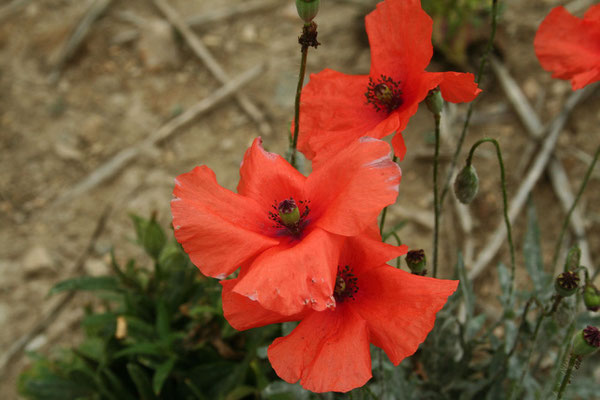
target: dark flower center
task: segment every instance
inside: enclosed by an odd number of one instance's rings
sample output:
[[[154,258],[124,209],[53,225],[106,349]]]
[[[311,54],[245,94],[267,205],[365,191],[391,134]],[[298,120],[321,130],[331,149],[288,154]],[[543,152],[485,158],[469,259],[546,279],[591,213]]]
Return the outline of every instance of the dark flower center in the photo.
[[[377,111],[383,110],[389,113],[395,110],[403,104],[402,93],[398,82],[387,76],[381,75],[379,79],[375,81],[369,76],[369,82],[365,96],[367,100],[367,104],[371,104]]]
[[[586,342],[592,346],[595,347],[600,347],[600,331],[598,328],[591,326],[588,325],[583,331],[583,335]]]
[[[308,223],[307,217],[310,211],[309,205],[310,201],[298,201],[298,205],[296,201],[291,197],[280,202],[275,201],[272,207],[274,211],[269,211],[269,219],[276,223],[272,226],[286,234],[296,237],[301,235],[303,229]],[[300,207],[304,207],[301,212]]]
[[[557,278],[557,281],[560,287],[567,290],[572,290],[577,288],[580,280],[579,276],[576,273],[569,271],[561,273]]]
[[[352,273],[352,269],[348,266],[342,267],[338,266],[338,271],[337,273],[334,291],[334,297],[336,301],[340,303],[344,301],[349,298],[354,300],[354,294],[358,292],[357,277]]]

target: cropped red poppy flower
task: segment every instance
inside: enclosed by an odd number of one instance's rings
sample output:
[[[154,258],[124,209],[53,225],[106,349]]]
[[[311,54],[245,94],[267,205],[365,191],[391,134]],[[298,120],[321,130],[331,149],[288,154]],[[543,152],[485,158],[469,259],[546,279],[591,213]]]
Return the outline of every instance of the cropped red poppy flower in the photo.
[[[542,22],[536,34],[534,45],[536,54],[541,65],[544,69],[553,73],[551,77],[571,81],[572,89],[577,90],[593,82],[600,80],[600,3],[589,8],[582,19],[573,16],[562,6],[554,8]]]
[[[412,275],[384,263],[407,252],[406,246],[395,247],[362,235],[347,239],[340,255],[333,293],[335,307],[320,311],[307,308],[292,316],[285,316],[266,310],[257,303],[234,292],[237,279],[222,281],[224,315],[234,328],[242,330],[280,322],[300,320],[300,324],[287,336],[275,339],[268,349],[268,357],[276,373],[284,380],[291,383],[299,381],[303,387],[314,392],[338,391],[345,392],[364,385],[371,377],[370,343],[383,349],[394,365],[398,365],[404,358],[413,354],[434,326],[435,316],[456,289],[459,281],[442,280]]]
[[[293,314],[308,304],[319,311],[325,309],[333,291],[338,256],[343,237],[358,235],[373,224],[382,209],[395,201],[402,172],[389,156],[390,148],[386,142],[365,138],[341,152],[308,177],[301,174],[280,156],[263,150],[259,137],[246,152],[240,170],[240,180],[236,194],[218,185],[214,172],[204,165],[177,177],[171,204],[175,236],[196,266],[206,275],[223,279],[243,264],[250,263],[248,271],[235,288],[235,292],[258,301],[265,307],[283,314]]]
[[[366,27],[371,49],[371,66],[369,75],[348,75],[328,69],[312,75],[301,96],[300,134],[297,147],[314,163],[319,163],[363,135],[380,138],[396,132],[392,142],[396,156],[402,159],[406,151],[401,133],[406,127],[411,116],[416,113],[419,103],[425,99],[429,91],[439,86],[444,99],[451,102],[471,102],[481,91],[474,82],[474,74],[453,72],[433,73],[424,71],[432,58],[433,48],[431,43],[432,19],[421,9],[420,0],[387,0],[378,4],[376,9],[366,17]]]

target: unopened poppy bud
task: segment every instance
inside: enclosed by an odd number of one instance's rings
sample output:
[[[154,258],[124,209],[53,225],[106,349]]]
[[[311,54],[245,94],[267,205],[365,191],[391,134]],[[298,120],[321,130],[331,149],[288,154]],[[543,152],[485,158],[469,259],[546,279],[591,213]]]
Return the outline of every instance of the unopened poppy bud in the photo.
[[[600,292],[593,284],[589,282],[585,284],[583,295],[584,303],[587,309],[594,312],[600,310]]]
[[[479,186],[479,179],[475,169],[472,165],[466,165],[460,172],[457,176],[454,185],[454,191],[457,198],[460,202],[464,204],[468,204],[474,199],[477,194]]]
[[[311,22],[316,16],[319,10],[320,0],[296,0],[296,6],[298,14],[303,21],[307,23]]]
[[[579,283],[580,279],[576,272],[567,271],[558,275],[555,281],[555,288],[557,293],[563,297],[567,297],[572,295],[576,293]]]
[[[581,255],[581,251],[579,247],[575,246],[573,246],[568,252],[564,268],[565,271],[574,270],[578,268],[580,264]]]
[[[417,250],[412,250],[408,252],[405,259],[407,264],[409,268],[413,274],[422,275],[426,274],[426,257],[423,249]]]
[[[279,203],[278,207],[279,217],[283,225],[290,227],[290,226],[294,226],[299,222],[300,218],[300,214],[299,209],[292,197],[291,198],[283,201]]]
[[[425,100],[426,104],[428,108],[433,114],[437,115],[441,114],[443,109],[444,101],[439,88],[434,88],[436,89],[431,90]]]
[[[600,348],[600,331],[598,328],[588,325],[586,328],[576,333],[573,340],[573,355],[580,356],[592,354]]]

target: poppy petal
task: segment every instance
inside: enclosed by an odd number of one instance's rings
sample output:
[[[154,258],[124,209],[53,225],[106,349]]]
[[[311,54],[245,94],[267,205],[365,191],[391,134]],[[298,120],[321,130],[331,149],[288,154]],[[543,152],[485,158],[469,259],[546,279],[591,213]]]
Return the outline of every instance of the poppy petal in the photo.
[[[334,311],[314,312],[307,317],[288,335],[282,338],[278,338],[268,347],[268,356],[272,366],[280,378],[290,383],[300,382],[304,388],[314,392],[325,392],[330,391],[345,392],[364,385],[371,377],[371,364],[368,331],[364,320],[348,307],[339,307]]]
[[[379,239],[373,237],[367,234],[360,234],[362,235],[346,239],[340,255],[340,261],[337,263],[341,266],[351,266],[354,274],[358,275],[364,273],[368,270],[373,268],[377,268],[391,260],[406,254],[409,248],[405,245],[395,246],[383,242]]]
[[[552,77],[560,79],[570,79],[573,90],[578,90],[590,83],[600,79],[600,33],[600,28],[596,18],[600,11],[595,10],[598,6],[592,7],[586,14],[585,20],[571,15],[564,7],[560,6],[553,9],[540,24],[534,40],[534,46],[536,54],[541,65],[545,70],[553,72]]]
[[[306,190],[312,201],[315,214],[317,218],[314,224],[332,233],[347,236],[354,236],[366,229],[369,224],[373,222],[384,207],[395,202],[401,177],[401,169],[389,157],[390,148],[387,143],[376,139],[365,137],[351,144],[317,169],[308,178],[306,184]]]
[[[387,0],[377,4],[377,8],[366,17],[365,22],[371,50],[371,76],[379,77],[381,75],[391,76],[402,81],[409,79],[410,75],[416,72],[422,72],[428,65],[433,53],[433,47],[431,41],[433,22],[421,7],[420,0]],[[392,74],[393,70],[397,74]]]
[[[471,73],[447,72],[443,72],[439,73],[427,73],[430,75],[439,76],[443,77],[439,85],[444,100],[454,103],[469,102],[475,99],[481,91],[474,80],[474,75]]]
[[[217,182],[214,172],[204,165],[177,177],[171,205],[175,238],[180,242],[193,263],[207,276],[223,278],[235,271],[241,264],[259,252],[279,244],[279,240],[259,234],[268,221],[267,216],[255,201],[236,194],[220,186]]]
[[[238,330],[245,330],[276,323],[295,321],[299,320],[303,318],[303,313],[286,316],[266,309],[257,302],[253,301],[246,297],[233,292],[233,287],[238,283],[239,278],[220,281],[222,288],[222,298],[223,312],[224,316],[232,327]]]
[[[261,138],[256,138],[250,148],[246,152],[240,170],[240,179],[237,190],[239,194],[246,196],[255,200],[262,206],[266,213],[270,211],[273,204],[295,196],[297,199],[301,200],[303,187],[306,177],[299,172],[294,168],[280,155],[268,152],[263,149]]]
[[[424,340],[433,328],[436,314],[445,305],[448,297],[457,289],[458,281],[445,280],[416,276],[406,272],[387,265],[368,270],[365,274],[357,275],[359,289],[353,307],[367,322],[370,334],[371,342],[384,350],[394,365],[398,365],[402,359],[413,354]]]
[[[321,229],[316,228],[299,241],[290,244],[286,243],[270,249],[258,256],[249,269],[246,275],[238,282],[233,291],[258,302],[265,308],[284,315],[290,315],[298,313],[307,305],[316,310],[323,310],[333,305],[332,296],[339,253],[343,238],[326,232]]]

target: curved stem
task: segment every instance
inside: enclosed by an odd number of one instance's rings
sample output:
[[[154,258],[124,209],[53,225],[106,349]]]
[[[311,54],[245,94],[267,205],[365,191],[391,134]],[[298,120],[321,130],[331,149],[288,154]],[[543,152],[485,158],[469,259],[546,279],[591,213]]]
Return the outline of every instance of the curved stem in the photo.
[[[383,231],[388,208],[390,206],[386,206],[383,210],[381,216],[379,228],[380,232],[380,234],[383,238]],[[397,161],[397,157],[398,156],[394,155],[392,160],[395,164]]]
[[[555,246],[555,251],[553,257],[552,270],[555,270],[563,240],[565,232],[566,232],[571,216],[586,187],[589,179],[593,171],[600,154],[600,145],[597,149],[593,159],[586,173],[582,182],[579,190],[563,222],[563,223],[558,240]]]
[[[298,83],[296,93],[295,102],[294,125],[294,131],[291,133],[290,140],[291,153],[290,158],[290,164],[296,169],[296,151],[299,133],[300,121],[300,105],[301,93],[303,86],[306,69],[307,58],[308,50],[308,46],[302,46],[301,53],[302,53]]]
[[[495,146],[498,160],[500,166],[502,194],[503,200],[503,211],[505,223],[507,231],[507,237],[510,251],[511,267],[511,272],[509,292],[509,299],[512,295],[514,290],[515,268],[516,268],[514,244],[513,244],[511,223],[508,214],[508,204],[506,186],[505,170],[502,156],[499,144],[495,139],[489,138],[485,138],[478,141],[472,146],[466,161],[467,166],[471,165],[473,155],[476,148],[483,143],[490,142]]]
[[[575,366],[578,357],[574,354],[571,354],[566,372],[564,377],[563,378],[559,391],[558,391],[556,399],[559,400],[561,399],[567,386],[570,381],[574,366]]]
[[[433,248],[433,278],[436,278],[437,274],[438,254],[439,221],[440,219],[440,206],[437,180],[438,176],[439,151],[440,139],[440,128],[441,114],[434,114],[435,124],[435,147],[433,171],[433,183],[434,205],[434,225]]]
[[[450,182],[459,157],[470,122],[474,102],[470,102],[461,134],[450,165],[443,188],[440,199],[440,208],[443,203],[450,187]],[[481,59],[475,82],[479,85],[481,81],[483,73],[491,52],[493,48],[493,44],[497,28],[498,0],[492,0],[492,15],[491,34],[484,53],[481,58]]]

